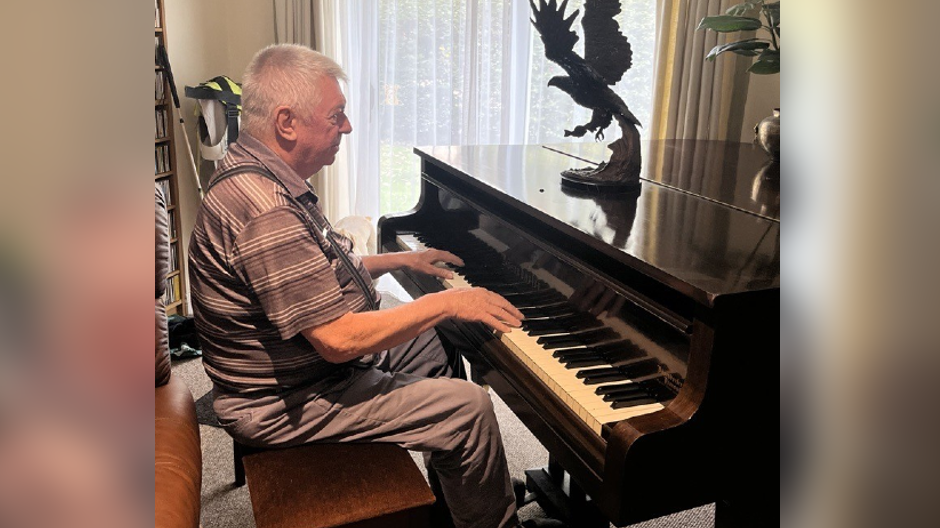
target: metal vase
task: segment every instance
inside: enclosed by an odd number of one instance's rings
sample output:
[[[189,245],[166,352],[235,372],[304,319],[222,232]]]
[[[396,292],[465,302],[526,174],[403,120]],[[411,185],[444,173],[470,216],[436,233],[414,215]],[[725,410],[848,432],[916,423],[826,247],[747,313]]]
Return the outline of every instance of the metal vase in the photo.
[[[755,139],[770,156],[774,160],[779,160],[780,152],[780,108],[775,108],[772,115],[765,118],[755,126],[755,131],[756,137]]]

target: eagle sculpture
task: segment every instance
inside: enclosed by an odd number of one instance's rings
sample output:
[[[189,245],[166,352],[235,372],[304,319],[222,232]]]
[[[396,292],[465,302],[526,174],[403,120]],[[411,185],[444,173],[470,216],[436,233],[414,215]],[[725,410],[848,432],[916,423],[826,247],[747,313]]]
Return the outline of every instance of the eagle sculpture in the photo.
[[[620,0],[585,0],[582,24],[585,39],[583,59],[575,53],[574,47],[579,38],[571,28],[580,11],[576,10],[569,16],[565,17],[568,0],[563,0],[559,7],[556,0],[539,0],[538,8],[533,0],[529,0],[533,15],[532,22],[544,43],[546,58],[560,65],[568,75],[552,77],[547,83],[570,95],[576,103],[593,111],[590,122],[565,131],[565,136],[581,137],[591,131],[597,140],[603,139],[605,130],[616,118],[623,136],[608,147],[613,151],[610,161],[602,163],[595,168],[571,169],[562,172],[562,183],[583,188],[621,190],[638,188],[640,170],[639,121],[612,88],[632,65],[632,49],[614,17],[621,11]]]

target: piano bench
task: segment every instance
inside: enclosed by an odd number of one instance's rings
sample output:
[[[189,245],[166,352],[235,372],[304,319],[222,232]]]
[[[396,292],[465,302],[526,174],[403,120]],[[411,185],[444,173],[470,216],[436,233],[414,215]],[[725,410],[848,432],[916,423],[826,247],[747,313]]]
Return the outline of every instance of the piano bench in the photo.
[[[245,446],[235,442],[236,485],[247,483],[257,528],[313,528],[430,527],[430,508],[435,498],[423,476],[406,450],[391,444],[312,444],[282,449],[262,450]]]

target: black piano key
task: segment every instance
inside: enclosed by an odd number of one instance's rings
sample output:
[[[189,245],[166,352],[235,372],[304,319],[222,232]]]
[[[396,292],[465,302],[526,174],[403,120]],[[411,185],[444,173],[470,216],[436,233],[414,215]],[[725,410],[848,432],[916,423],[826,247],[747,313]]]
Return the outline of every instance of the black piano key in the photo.
[[[628,390],[629,388],[636,387],[638,383],[632,382],[628,383],[613,385],[606,385],[598,388],[594,391],[598,395],[603,395],[614,392]]]
[[[546,349],[550,350],[560,348],[574,347],[586,344],[579,339],[570,335],[559,335],[557,336],[543,336],[538,338],[537,343]]]
[[[529,297],[526,290],[529,286],[525,286],[511,285],[513,286],[495,287],[482,286],[502,296],[515,306],[525,303],[526,304],[533,304],[537,303],[542,304],[549,304],[545,301]],[[475,286],[479,285],[470,280],[469,282]]]
[[[519,280],[515,276],[507,274],[501,277],[489,275],[485,280],[475,277],[473,273],[461,273],[466,277],[476,286],[486,288],[494,291],[501,290],[510,295],[519,294],[515,292],[531,292],[531,287],[527,282]]]
[[[618,362],[613,366],[624,369],[629,369],[635,367],[642,367],[648,365],[657,365],[661,364],[659,360],[654,357],[650,357],[644,356],[645,357],[635,358]]]
[[[532,292],[506,292],[503,296],[515,306],[536,306],[549,305],[566,302],[566,299],[560,293],[553,291],[546,291],[545,290]]]
[[[651,399],[656,400],[652,396],[643,390],[638,390],[640,391],[628,392],[609,393],[603,396],[604,401],[614,402],[615,401],[626,401],[642,399]]]
[[[581,359],[589,357],[603,357],[603,354],[590,347],[580,347],[576,348],[562,348],[552,352],[552,357],[560,359]]]
[[[590,366],[602,366],[611,367],[609,360],[601,354],[586,352],[582,352],[572,354],[557,356],[558,361],[568,368],[573,368],[578,369]]]
[[[539,321],[527,322],[523,325],[523,329],[531,336],[539,336],[557,334],[563,333],[568,334],[581,332],[587,329],[595,328],[603,325],[598,320],[596,324],[588,323],[586,325],[559,323],[554,323],[550,320],[537,320]]]
[[[519,303],[514,305],[522,312],[532,312],[532,317],[558,317],[571,315],[576,313],[575,309],[566,302],[554,302],[552,303],[532,303],[529,305]]]
[[[578,313],[570,304],[564,302],[530,306],[513,305],[518,309],[528,318],[546,318],[568,316]]]
[[[642,399],[623,401],[617,401],[613,402],[611,406],[613,409],[617,409],[649,404],[657,403],[656,399],[650,398],[642,398]]]
[[[602,343],[595,346],[613,359],[624,361],[646,357],[648,353],[628,339],[618,339],[620,340]]]
[[[612,367],[606,367],[608,368],[585,370],[577,373],[576,376],[577,378],[584,379],[588,377],[593,375],[612,374],[622,374],[618,368]]]
[[[559,349],[552,353],[552,357],[561,359],[568,358],[576,358],[588,356],[598,356],[599,352],[595,348],[587,347],[581,347],[577,348]]]
[[[584,344],[597,344],[607,342],[613,339],[617,339],[621,336],[612,329],[607,327],[599,327],[601,328],[589,329],[580,329],[571,335],[577,336]]]
[[[649,393],[637,385],[633,389],[609,392],[602,395],[604,401],[616,401],[627,398],[644,397],[652,397]]]
[[[643,382],[647,384],[647,387],[652,396],[656,398],[659,401],[669,400],[674,398],[678,395],[678,391],[667,384],[665,380],[666,376],[657,377]],[[674,373],[671,373],[669,377],[678,376]]]
[[[563,360],[561,361],[567,369],[581,369],[586,367],[608,365],[609,363],[603,358],[586,358],[582,359],[577,359]]]
[[[607,382],[625,381],[631,378],[618,371],[613,372],[590,374],[583,376],[584,383],[587,385],[594,385]],[[577,376],[580,377],[583,372],[579,372]],[[595,369],[598,370],[607,370],[605,369]]]
[[[595,369],[582,371],[577,373],[576,377],[583,379],[588,385],[588,379],[603,377],[612,381],[616,381],[621,380],[626,381],[651,375],[665,370],[665,366],[654,358],[649,358],[629,365],[617,365],[609,368]]]
[[[628,365],[648,357],[645,352],[641,350],[620,349],[618,350],[603,350],[602,352],[610,361],[612,365]]]
[[[556,327],[544,326],[534,328],[523,326],[523,328],[529,335],[534,337],[547,336],[559,334],[571,334],[571,329],[565,327],[559,326]]]
[[[604,324],[596,318],[580,313],[572,315],[535,320],[528,323],[532,328],[547,326],[555,327],[556,326],[561,326],[575,328],[596,328]]]
[[[610,328],[603,327],[598,329],[575,332],[567,335],[557,336],[545,336],[541,337],[536,341],[547,349],[558,348],[565,346],[590,345],[607,342],[620,336]]]
[[[657,387],[664,387],[662,381],[666,378],[667,374],[661,374],[661,375],[649,378],[639,381],[632,381],[628,383],[600,387],[595,391],[599,396],[610,392],[615,392],[629,389],[635,387],[642,387],[647,390]]]
[[[617,368],[631,379],[639,378],[665,371],[665,366],[660,362],[654,358],[650,358],[628,365],[618,365]]]

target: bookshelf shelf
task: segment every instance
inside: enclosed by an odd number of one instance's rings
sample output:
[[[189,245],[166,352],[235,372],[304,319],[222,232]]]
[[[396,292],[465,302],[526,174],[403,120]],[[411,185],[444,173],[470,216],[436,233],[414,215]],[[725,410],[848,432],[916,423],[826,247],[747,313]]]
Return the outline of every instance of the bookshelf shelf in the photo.
[[[166,278],[166,292],[164,300],[168,314],[185,314],[188,291],[184,274],[180,273],[184,265],[185,250],[182,246],[180,213],[178,205],[179,201],[178,174],[175,169],[177,162],[174,139],[175,135],[173,116],[173,109],[169,103],[169,85],[163,68],[155,64],[155,97],[154,101],[155,113],[155,184],[161,188],[166,199],[170,228],[170,272]],[[164,0],[155,0],[155,47],[161,44],[166,46]]]

